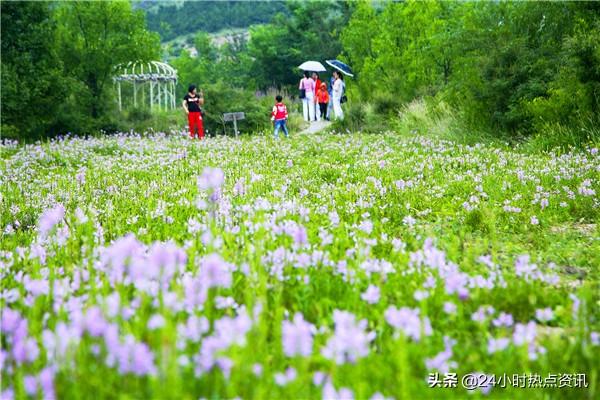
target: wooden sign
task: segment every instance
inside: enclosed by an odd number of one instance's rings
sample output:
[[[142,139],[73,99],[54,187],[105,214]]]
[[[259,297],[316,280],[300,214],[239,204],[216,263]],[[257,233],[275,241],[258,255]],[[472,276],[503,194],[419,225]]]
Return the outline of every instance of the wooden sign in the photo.
[[[245,119],[245,115],[244,112],[234,112],[232,113],[224,113],[223,116],[223,121],[233,121],[235,135],[238,136],[237,121]]]
[[[232,121],[241,120],[245,119],[245,113],[243,112],[234,112],[230,113],[224,113],[223,116],[223,120],[226,121]]]

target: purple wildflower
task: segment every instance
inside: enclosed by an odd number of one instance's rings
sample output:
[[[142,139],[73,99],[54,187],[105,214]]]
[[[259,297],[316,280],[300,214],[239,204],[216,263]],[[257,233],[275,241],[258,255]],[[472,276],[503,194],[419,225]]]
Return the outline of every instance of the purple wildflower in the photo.
[[[162,328],[165,324],[165,320],[163,316],[159,314],[154,314],[149,320],[147,325],[149,330],[154,330]]]
[[[263,371],[263,367],[261,364],[257,363],[254,363],[252,367],[252,373],[257,377],[263,376],[262,375]]]
[[[443,306],[443,309],[446,314],[456,314],[457,310],[457,307],[455,303],[448,301],[446,301]]]
[[[59,204],[53,208],[45,210],[41,216],[38,223],[38,231],[41,237],[46,237],[53,227],[63,220],[65,213],[65,209],[63,205]]]
[[[551,308],[547,308],[541,309],[537,309],[536,312],[536,319],[541,322],[546,322],[550,321],[554,318],[554,314]]]
[[[495,319],[492,322],[493,325],[497,327],[501,327],[503,326],[507,327],[511,327],[514,323],[512,315],[507,313],[501,312],[499,316]]]
[[[515,345],[519,346],[524,344],[528,344],[532,343],[535,339],[536,335],[536,326],[535,322],[531,321],[527,324],[522,324],[520,323],[516,324],[515,329],[513,335],[513,341]]]
[[[425,360],[426,368],[431,371],[432,370],[436,370],[443,374],[447,374],[451,369],[455,369],[457,366],[456,362],[452,361],[451,358],[453,355],[452,348],[456,341],[446,336],[444,338],[445,346],[444,350],[432,358],[428,358]]]
[[[230,265],[223,261],[223,260],[218,254],[211,254],[201,259],[200,266],[200,279],[206,288],[218,287],[229,288],[232,282],[232,273]]]
[[[510,339],[508,338],[502,338],[496,339],[491,337],[488,341],[488,354],[492,354],[496,352],[501,351],[508,347],[510,343]]]
[[[283,321],[282,326],[282,341],[284,354],[290,357],[297,355],[305,356],[310,356],[312,352],[313,336],[315,330],[315,326],[305,321],[301,313],[296,313],[292,322],[288,321]]]
[[[337,392],[330,379],[325,384],[323,388],[322,395],[322,400],[353,400],[354,398],[352,391],[348,388],[341,387]]]
[[[385,312],[385,319],[391,326],[402,331],[406,336],[411,338],[416,341],[419,341],[422,333],[426,336],[430,336],[432,333],[431,325],[428,318],[426,317],[421,321],[418,309],[412,309],[405,307],[398,309],[394,306],[389,306]]]
[[[202,190],[206,190],[217,189],[221,187],[224,182],[224,172],[219,168],[205,167],[200,177],[198,177],[197,182],[198,188]]]
[[[297,378],[297,371],[292,367],[288,367],[284,373],[281,372],[274,374],[274,378],[277,385],[282,386],[284,386]]]
[[[322,351],[323,356],[328,359],[333,360],[339,365],[348,362],[354,363],[358,359],[367,356],[369,352],[369,344],[375,337],[375,332],[366,332],[367,324],[366,320],[356,321],[355,315],[345,311],[335,310],[333,316],[335,326],[334,335],[330,337]]]
[[[380,288],[377,286],[373,285],[369,285],[367,289],[364,293],[361,294],[361,299],[365,301],[369,304],[375,304],[379,302],[380,298]]]

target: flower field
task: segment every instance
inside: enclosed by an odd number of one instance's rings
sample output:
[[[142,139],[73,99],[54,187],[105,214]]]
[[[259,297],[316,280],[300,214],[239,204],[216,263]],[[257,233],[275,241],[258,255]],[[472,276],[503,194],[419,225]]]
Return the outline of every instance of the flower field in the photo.
[[[484,145],[468,146],[426,137],[388,135],[302,135],[278,141],[262,136],[191,141],[183,136],[126,134],[90,139],[66,138],[32,146],[3,143],[0,170],[0,275],[2,398],[263,399],[570,398],[594,399],[600,397],[600,226],[600,155],[596,147],[562,154],[529,154],[513,148]]]

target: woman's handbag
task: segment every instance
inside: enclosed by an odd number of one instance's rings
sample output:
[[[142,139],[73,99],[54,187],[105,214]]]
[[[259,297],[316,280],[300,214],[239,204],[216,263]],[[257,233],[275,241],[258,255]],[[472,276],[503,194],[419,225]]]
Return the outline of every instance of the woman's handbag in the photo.
[[[348,100],[346,95],[343,95],[340,100],[340,103],[346,103]]]
[[[302,80],[302,88],[300,89],[299,98],[301,99],[305,99],[306,97],[306,91],[304,87],[304,80]]]

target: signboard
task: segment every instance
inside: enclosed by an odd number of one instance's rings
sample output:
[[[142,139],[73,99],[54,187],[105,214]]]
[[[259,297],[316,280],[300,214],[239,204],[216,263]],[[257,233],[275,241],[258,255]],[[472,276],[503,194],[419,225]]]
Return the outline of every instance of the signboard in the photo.
[[[223,116],[223,120],[227,122],[228,121],[232,121],[245,119],[245,115],[244,112],[234,112],[230,113],[224,113]]]
[[[238,133],[237,125],[237,121],[245,119],[245,115],[244,112],[235,112],[231,113],[224,113],[223,116],[223,121],[227,122],[228,121],[233,121],[235,136],[236,134],[236,138],[239,132]]]

